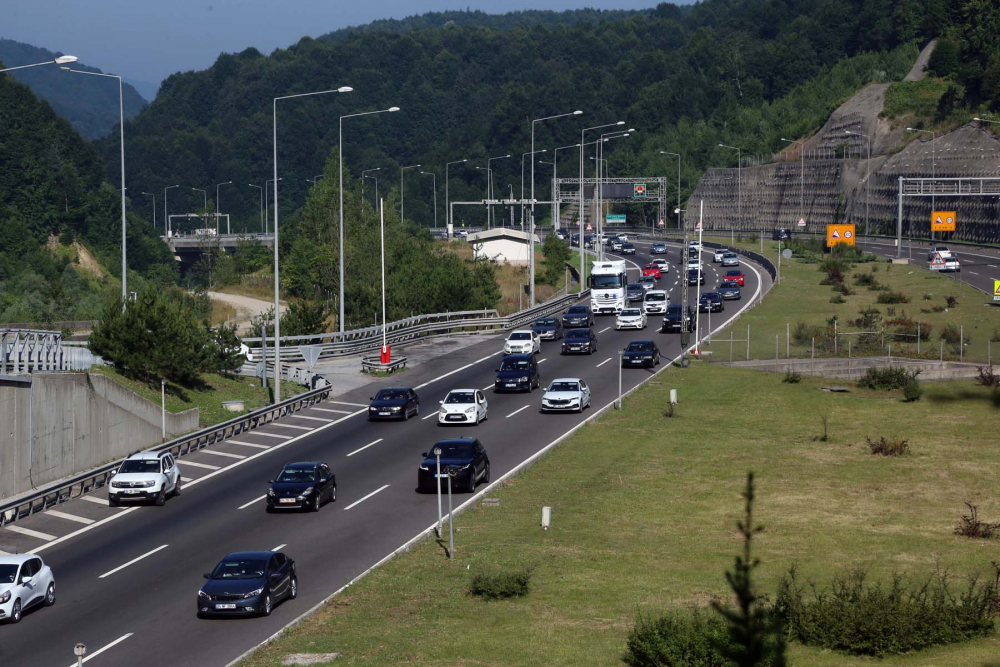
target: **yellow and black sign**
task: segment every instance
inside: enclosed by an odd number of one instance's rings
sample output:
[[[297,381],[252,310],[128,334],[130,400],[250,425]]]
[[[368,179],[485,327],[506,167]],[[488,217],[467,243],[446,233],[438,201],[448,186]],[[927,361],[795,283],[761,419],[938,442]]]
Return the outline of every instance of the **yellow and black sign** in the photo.
[[[826,244],[829,249],[839,243],[845,243],[849,245],[855,245],[855,224],[827,224],[827,237]]]
[[[1000,301],[1000,280],[994,279],[993,300],[996,301]]]
[[[932,211],[931,232],[941,232],[956,231],[956,211]]]

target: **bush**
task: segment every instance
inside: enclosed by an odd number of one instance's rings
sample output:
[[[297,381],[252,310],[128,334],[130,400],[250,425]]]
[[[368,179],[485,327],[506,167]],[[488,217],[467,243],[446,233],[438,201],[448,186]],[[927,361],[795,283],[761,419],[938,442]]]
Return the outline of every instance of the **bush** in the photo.
[[[784,383],[795,384],[801,382],[802,377],[800,373],[792,371],[787,371],[782,381]]]
[[[922,298],[924,299],[922,300],[932,300],[932,295],[928,293],[924,293]]]
[[[838,292],[833,295],[830,299],[829,302],[833,304],[842,304],[846,302],[846,300],[842,294]]]
[[[859,273],[854,275],[854,283],[858,286],[865,286],[871,288],[876,288],[879,284],[877,279],[873,273]]]
[[[956,596],[950,589],[947,574],[935,573],[924,582],[911,585],[900,575],[894,576],[889,586],[869,582],[865,571],[855,571],[835,577],[829,590],[819,590],[816,586],[800,587],[793,567],[780,583],[775,608],[784,619],[789,637],[807,644],[850,654],[881,657],[992,635],[994,628],[996,585],[972,580]]]
[[[838,293],[844,296],[848,296],[854,294],[851,290],[845,283],[841,282],[842,283],[837,283],[832,287],[833,291]]]
[[[949,321],[943,328],[939,338],[950,345],[959,345],[962,341],[962,328],[958,325]],[[968,343],[969,341],[967,336],[964,342]]]
[[[910,298],[901,292],[891,291],[882,291],[878,296],[876,301],[880,304],[902,304],[909,303]]]
[[[958,303],[957,297],[953,296],[945,296],[946,306],[949,308],[953,308],[957,307]]]
[[[868,368],[857,384],[862,388],[889,391],[904,388],[908,381],[920,374],[919,370],[913,372],[912,374],[902,367],[893,367],[881,368],[873,366]]]
[[[922,388],[919,382],[914,378],[910,378],[904,385],[903,389],[904,401],[907,402],[914,402],[920,400],[922,393]]]
[[[962,516],[959,524],[954,531],[956,535],[966,537],[977,539],[991,539],[1000,536],[1000,523],[990,523],[981,521],[978,516],[978,507],[967,502],[965,504],[969,510],[969,514]]]
[[[1000,376],[994,372],[992,365],[983,366],[977,367],[977,375],[976,380],[978,384],[988,388],[995,388],[1000,387]]]
[[[910,452],[907,440],[894,439],[890,440],[883,436],[874,441],[866,435],[866,441],[870,449],[871,454],[885,456],[901,456]]]
[[[726,659],[716,647],[720,644],[730,645],[726,623],[718,614],[707,615],[698,611],[688,613],[674,611],[662,614],[655,618],[639,616],[627,639],[626,652],[622,657],[622,662],[630,667],[733,667],[733,663]]]
[[[529,584],[533,568],[527,567],[511,570],[503,570],[486,573],[477,573],[472,579],[469,591],[472,595],[480,597],[486,600],[497,600],[515,597],[523,597],[529,593]]]

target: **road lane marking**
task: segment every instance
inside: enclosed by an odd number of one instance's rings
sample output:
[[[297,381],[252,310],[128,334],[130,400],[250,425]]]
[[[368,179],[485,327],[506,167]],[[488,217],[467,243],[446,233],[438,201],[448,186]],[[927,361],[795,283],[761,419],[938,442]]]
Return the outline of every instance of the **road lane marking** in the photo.
[[[247,502],[243,505],[240,506],[236,509],[241,510],[254,504],[266,498],[266,494]]]
[[[252,443],[235,440],[230,440],[223,441],[227,444],[232,444],[250,447],[260,449],[270,449],[270,446]]]
[[[998,266],[990,264],[988,266],[991,268],[998,268]]]
[[[186,482],[185,483],[194,481],[193,478],[181,476],[183,477],[180,478],[182,482]]]
[[[268,433],[256,430],[252,432],[257,435],[275,438],[286,440],[291,439],[292,436],[288,436],[284,435]]]
[[[216,451],[208,449],[203,449],[200,453],[237,459],[242,460],[248,457],[245,455],[234,454],[225,452]]]
[[[368,499],[387,488],[391,485],[387,484],[372,492],[344,508],[345,511],[349,510],[364,501]]]
[[[5,556],[10,555],[8,552],[0,550],[0,556]]]
[[[328,403],[340,405],[345,405],[353,407],[367,408],[369,406],[366,404],[360,404],[349,402],[332,400]]]
[[[971,275],[975,275],[978,276],[979,274],[975,272],[969,271],[966,272]]]
[[[56,539],[56,536],[15,525],[9,524],[4,526],[5,530],[33,537],[47,541],[51,541]]]
[[[421,420],[425,420],[438,416],[438,412],[434,412],[422,418],[421,419]]]
[[[122,565],[107,572],[99,577],[99,579],[103,579],[143,559],[168,547],[170,545],[164,544]]]
[[[612,358],[609,358],[596,365],[598,368],[602,366],[612,360]]]
[[[297,414],[289,415],[290,418],[304,419],[306,420],[317,421],[327,423],[333,421],[333,419],[317,417],[305,416]]]
[[[277,552],[281,550],[283,548],[287,546],[287,544],[283,543],[270,550],[273,552]]]
[[[544,358],[540,360],[539,359],[538,364],[545,362],[546,360],[547,362],[547,358]]]
[[[599,334],[607,331],[612,328],[610,326],[603,329],[598,332]]]
[[[349,457],[383,441],[383,437],[376,440],[350,453],[345,456]]]
[[[272,425],[280,427],[306,431],[311,431],[315,429],[312,427],[307,427],[289,424],[286,424],[278,422],[274,422]]]
[[[83,658],[82,663],[86,663],[95,657],[106,651],[127,639],[131,637],[135,633],[127,633],[105,646],[91,653],[87,656]],[[78,667],[78,663],[75,662],[68,667]]]
[[[94,523],[94,520],[70,514],[55,510],[48,510],[45,514],[52,516],[87,525]]]
[[[509,418],[530,407],[530,404],[522,407],[507,415],[506,418]]]
[[[485,391],[490,389],[494,387],[495,383],[491,383],[491,384],[486,386],[481,389],[481,391]]]
[[[449,372],[415,387],[414,388],[415,390],[420,389],[440,380],[462,371],[498,355],[502,354],[502,349],[494,353]]]
[[[106,506],[108,501],[105,499],[101,499],[94,496],[86,495],[81,497],[81,499],[87,501],[98,504],[101,504]]]
[[[332,413],[348,415],[353,414],[349,411],[334,409],[321,408],[315,407],[308,408],[309,409]]]
[[[192,466],[217,471],[221,468],[217,466],[190,461],[185,461],[183,462],[185,466]]]

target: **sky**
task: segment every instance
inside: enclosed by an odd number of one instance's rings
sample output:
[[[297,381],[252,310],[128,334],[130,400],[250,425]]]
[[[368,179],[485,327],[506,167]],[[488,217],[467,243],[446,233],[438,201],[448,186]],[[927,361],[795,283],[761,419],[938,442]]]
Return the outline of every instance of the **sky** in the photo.
[[[528,9],[548,9],[556,11],[586,7],[605,9],[636,9],[654,7],[660,0],[392,0],[371,3],[341,0],[143,0],[46,0],[42,2],[13,0],[1,11],[0,36],[79,57],[83,63],[136,80],[156,84],[174,72],[209,68],[221,52],[238,52],[252,46],[264,53],[292,45],[305,36],[315,37],[341,28],[387,18],[400,18],[432,11],[472,9],[498,13]]]

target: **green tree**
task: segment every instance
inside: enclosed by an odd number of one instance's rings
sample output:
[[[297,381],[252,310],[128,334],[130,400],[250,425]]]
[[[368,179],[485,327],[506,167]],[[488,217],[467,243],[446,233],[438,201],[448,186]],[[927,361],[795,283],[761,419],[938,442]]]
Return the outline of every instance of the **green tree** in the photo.
[[[559,283],[564,279],[565,267],[571,256],[571,251],[568,245],[559,239],[555,233],[549,233],[542,245],[542,252],[545,258],[545,270],[541,281],[552,286]]]
[[[960,53],[959,46],[953,39],[943,37],[938,40],[930,57],[928,63],[928,70],[938,77],[947,77],[958,71],[960,62],[959,59]]]
[[[206,370],[213,372],[225,374],[231,374],[237,371],[243,365],[245,358],[240,349],[240,341],[236,331],[236,325],[223,323],[211,331],[211,344],[209,348]]]

